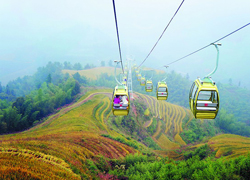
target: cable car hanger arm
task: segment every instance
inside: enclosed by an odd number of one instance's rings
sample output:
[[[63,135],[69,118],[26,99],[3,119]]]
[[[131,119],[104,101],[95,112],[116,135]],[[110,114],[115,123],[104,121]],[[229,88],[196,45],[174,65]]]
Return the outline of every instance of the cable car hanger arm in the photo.
[[[216,62],[216,66],[214,70],[205,77],[210,77],[211,75],[215,73],[218,67],[219,55],[219,50],[218,46],[222,46],[221,45],[220,43],[215,44],[215,43],[210,44],[213,45],[214,45],[217,51],[217,57]]]

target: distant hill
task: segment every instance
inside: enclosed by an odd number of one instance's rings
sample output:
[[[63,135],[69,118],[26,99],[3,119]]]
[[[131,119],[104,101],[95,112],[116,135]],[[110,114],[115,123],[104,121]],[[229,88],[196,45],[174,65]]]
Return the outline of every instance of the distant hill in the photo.
[[[97,68],[82,70],[62,70],[63,73],[69,73],[69,75],[73,75],[78,72],[81,76],[84,76],[92,80],[96,80],[98,77],[99,76],[103,73],[107,73],[109,75],[114,75],[114,67],[95,67]],[[121,68],[117,68],[117,73],[118,75],[121,71]]]
[[[92,80],[96,80],[98,77],[99,76],[103,73],[107,73],[109,75],[114,75],[114,72],[115,68],[113,67],[97,67],[95,68],[83,70],[67,70],[65,69],[61,71],[65,74],[68,73],[70,74],[68,75],[72,75],[71,76],[78,72],[81,76],[84,76]],[[141,68],[148,71],[149,70],[154,70],[158,73],[164,73],[164,71],[152,69],[150,68]],[[120,73],[122,72],[121,68],[117,68],[117,76],[119,76],[119,72]]]

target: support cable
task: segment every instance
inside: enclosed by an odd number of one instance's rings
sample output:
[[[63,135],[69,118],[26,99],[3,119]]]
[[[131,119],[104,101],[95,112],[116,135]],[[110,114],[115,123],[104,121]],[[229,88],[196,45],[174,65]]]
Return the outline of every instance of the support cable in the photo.
[[[183,0],[179,6],[175,13],[167,25],[159,38],[149,53],[144,60],[138,67],[140,67],[147,59],[154,49],[160,40],[167,29],[175,16],[178,12],[180,8],[184,2],[186,0]]]
[[[113,6],[115,21],[116,27],[117,37],[119,50],[121,65],[123,73],[124,75],[123,62],[122,61],[121,50],[119,36],[118,26],[117,19],[116,11],[115,4],[115,0],[113,0]]]
[[[208,47],[213,44],[214,44],[223,39],[231,35],[244,28],[248,26],[249,24],[250,26],[250,23],[249,23],[245,25],[226,35],[219,39],[201,48],[189,54],[174,61],[168,64],[169,65],[179,61],[198,52]]]

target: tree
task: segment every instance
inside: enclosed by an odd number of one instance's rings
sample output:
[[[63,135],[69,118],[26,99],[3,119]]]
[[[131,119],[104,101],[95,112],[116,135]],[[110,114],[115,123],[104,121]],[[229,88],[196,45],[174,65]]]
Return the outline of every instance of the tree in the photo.
[[[81,82],[81,76],[78,72],[74,74],[73,77],[73,78],[79,82],[80,84]]]
[[[73,69],[76,70],[82,70],[83,69],[81,64],[80,63],[76,63],[75,65],[74,63]]]
[[[6,87],[6,94],[11,95],[11,90],[8,84]]]
[[[229,81],[229,85],[232,85],[232,78],[230,78]]]
[[[105,61],[101,61],[101,66],[104,67],[105,65]]]
[[[14,106],[14,108],[10,107],[4,110],[4,112],[3,121],[6,122],[8,131],[12,132],[17,130],[17,126],[18,122],[21,118],[21,114],[18,114],[17,110]]]
[[[52,81],[51,74],[49,74],[46,80],[47,84],[51,83]]]
[[[65,60],[64,65],[64,69],[72,69],[72,66],[70,62],[66,62]]]
[[[91,66],[88,64],[86,64],[84,68],[85,69],[91,69]]]
[[[12,104],[12,108],[16,107],[15,108],[17,109],[18,113],[23,114],[24,114],[25,110],[25,107],[23,105],[25,101],[24,97],[18,97],[14,103]]]
[[[113,67],[113,61],[111,60],[110,59],[108,65],[111,67]]]
[[[0,93],[4,92],[3,91],[3,89],[0,81]]]

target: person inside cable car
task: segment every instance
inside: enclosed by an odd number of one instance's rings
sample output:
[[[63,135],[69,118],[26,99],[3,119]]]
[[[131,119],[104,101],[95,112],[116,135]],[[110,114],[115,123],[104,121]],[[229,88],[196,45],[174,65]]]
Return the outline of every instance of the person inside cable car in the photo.
[[[122,96],[122,103],[124,104],[128,104],[128,100],[127,96]]]
[[[120,97],[118,96],[117,95],[114,99],[114,104],[120,104]]]

